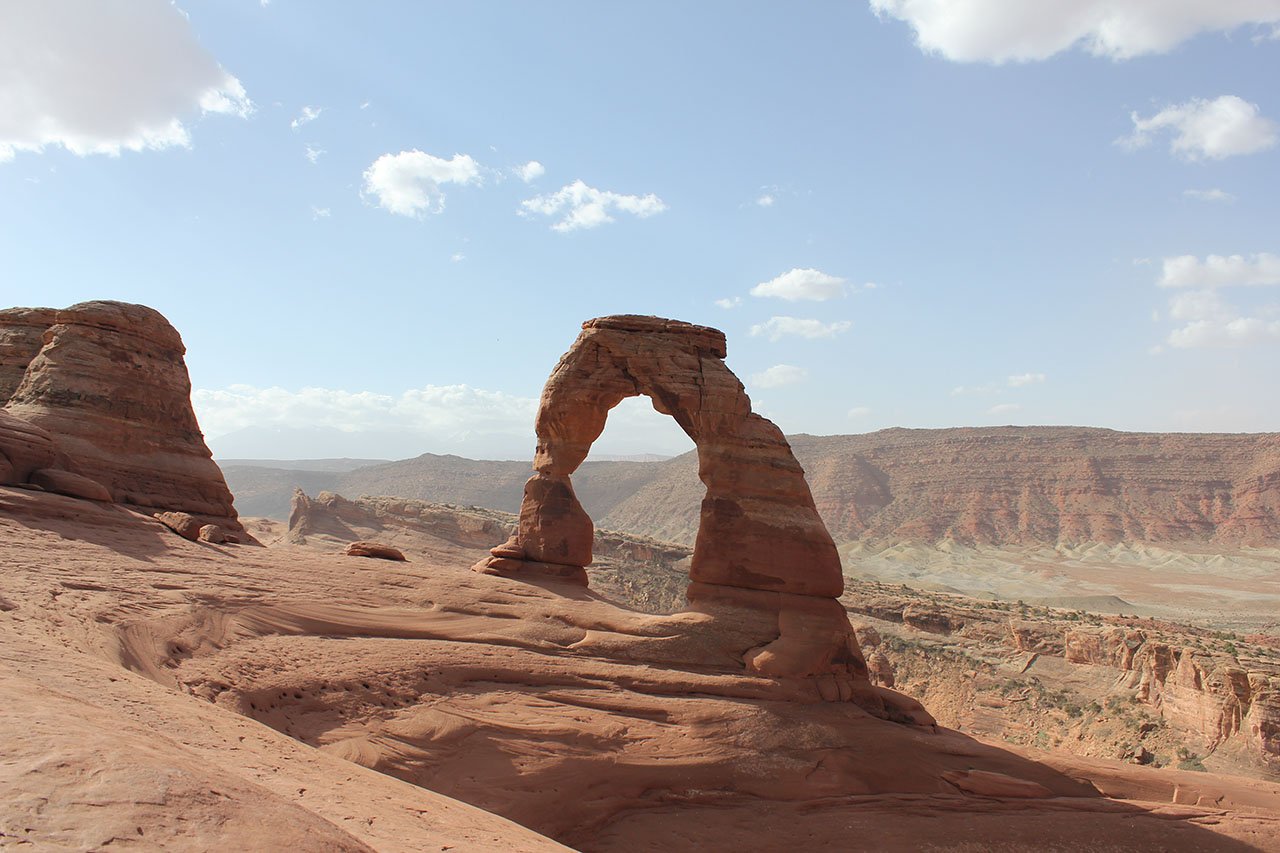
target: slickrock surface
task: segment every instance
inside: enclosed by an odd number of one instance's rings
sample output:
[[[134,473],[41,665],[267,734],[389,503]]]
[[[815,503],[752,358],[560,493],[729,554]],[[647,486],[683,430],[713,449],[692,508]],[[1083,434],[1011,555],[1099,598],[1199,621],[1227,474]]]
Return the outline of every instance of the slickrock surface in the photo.
[[[118,502],[155,511],[184,511],[232,530],[240,530],[229,490],[203,439],[190,404],[190,384],[184,360],[185,348],[178,333],[158,312],[144,306],[98,300],[55,312],[52,324],[43,331],[41,348],[27,362],[21,381],[6,397],[6,412],[50,433],[70,470],[104,485]],[[0,348],[8,337],[16,342],[10,350],[0,350],[0,368],[12,372],[30,348],[27,344],[33,318],[48,318],[38,310],[17,309],[0,315]]]
[[[555,367],[544,388],[535,422],[537,441],[533,475],[525,485],[516,533],[475,567],[477,571],[516,577],[541,574],[587,584],[584,568],[592,562],[593,523],[577,499],[570,479],[604,429],[609,410],[628,397],[648,396],[657,411],[672,416],[698,447],[699,477],[705,486],[690,572],[689,600],[694,610],[757,624],[761,640],[743,654],[750,671],[773,676],[816,677],[829,687],[823,693],[832,700],[858,701],[885,714],[916,712],[882,708],[847,618],[835,599],[844,589],[839,555],[818,514],[801,469],[779,428],[753,411],[742,384],[724,363],[727,342],[718,330],[663,318],[622,315],[586,320],[581,334]]]
[[[121,845],[254,849],[269,840],[299,850],[549,850],[557,847],[504,817],[583,850],[848,849],[852,843],[884,850],[1019,851],[1051,844],[1060,849],[1257,851],[1280,849],[1280,787],[1263,782],[999,749],[955,732],[887,722],[850,703],[823,701],[811,682],[749,676],[740,657],[747,635],[705,614],[646,615],[621,609],[574,585],[529,583],[468,572],[464,566],[368,561],[300,549],[228,548],[185,541],[126,508],[0,487],[0,689],[23,700],[0,703],[0,839],[81,849]]]

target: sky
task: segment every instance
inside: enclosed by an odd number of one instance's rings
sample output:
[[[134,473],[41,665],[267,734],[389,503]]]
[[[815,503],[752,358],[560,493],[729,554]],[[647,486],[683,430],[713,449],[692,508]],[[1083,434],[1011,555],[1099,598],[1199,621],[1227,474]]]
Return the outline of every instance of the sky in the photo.
[[[219,458],[407,457],[430,451],[493,459],[531,456],[536,397],[586,318],[617,313],[655,314],[713,326],[728,334],[729,363],[761,412],[791,434],[1013,424],[1066,424],[1146,431],[1280,431],[1280,0],[1039,0],[846,0],[842,2],[460,3],[251,0],[9,0],[0,6],[0,304],[60,307],[94,298],[141,302],[162,311],[184,336],[197,416]],[[640,399],[618,407],[596,448],[602,454],[683,453],[692,442]]]

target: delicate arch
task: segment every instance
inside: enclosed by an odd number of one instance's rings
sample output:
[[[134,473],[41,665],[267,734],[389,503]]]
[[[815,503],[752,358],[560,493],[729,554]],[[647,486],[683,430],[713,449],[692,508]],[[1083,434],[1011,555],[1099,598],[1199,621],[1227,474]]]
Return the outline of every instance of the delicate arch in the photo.
[[[608,412],[626,397],[646,395],[658,411],[672,416],[697,445],[700,478],[706,487],[690,574],[689,601],[697,609],[743,606],[778,613],[778,632],[769,642],[746,653],[749,667],[764,674],[814,674],[838,667],[865,679],[865,665],[842,606],[835,599],[843,592],[843,578],[837,550],[815,507],[805,476],[782,433],[772,422],[753,412],[743,385],[724,363],[726,344],[722,331],[657,317],[622,315],[587,320],[576,342],[557,364],[543,390],[535,425],[538,440],[533,475],[526,484],[516,533],[474,569],[511,577],[543,575],[586,584],[594,527],[575,496],[570,478],[604,428]]]

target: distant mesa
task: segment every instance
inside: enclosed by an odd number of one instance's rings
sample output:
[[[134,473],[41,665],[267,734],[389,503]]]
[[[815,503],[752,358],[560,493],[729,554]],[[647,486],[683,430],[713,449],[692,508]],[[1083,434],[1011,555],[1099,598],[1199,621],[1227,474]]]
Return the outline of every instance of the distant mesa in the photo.
[[[737,624],[756,624],[761,636],[742,656],[748,670],[763,676],[817,678],[824,699],[855,701],[884,716],[894,714],[870,680],[868,670],[839,597],[844,587],[838,552],[816,509],[802,471],[779,428],[753,411],[742,384],[724,363],[726,340],[719,330],[656,317],[621,315],[588,320],[545,384],[535,422],[537,441],[533,475],[525,485],[516,534],[474,567],[478,572],[517,578],[547,578],[587,585],[586,566],[591,564],[594,525],[575,495],[571,478],[603,431],[609,410],[628,397],[647,395],[658,412],[672,416],[697,446],[700,477],[706,488],[691,565],[688,595],[691,609]],[[920,708],[918,720],[932,720]]]
[[[241,532],[231,493],[202,436],[190,402],[191,387],[184,359],[185,348],[177,331],[156,311],[145,306],[96,300],[65,309],[17,308],[0,311],[0,462],[0,483],[42,488],[75,497],[116,502],[148,512],[183,512],[228,531]]]

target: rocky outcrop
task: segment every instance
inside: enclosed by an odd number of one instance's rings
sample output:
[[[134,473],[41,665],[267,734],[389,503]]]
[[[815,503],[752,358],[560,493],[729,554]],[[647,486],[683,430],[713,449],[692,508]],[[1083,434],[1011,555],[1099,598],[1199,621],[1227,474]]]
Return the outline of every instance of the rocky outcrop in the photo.
[[[371,541],[356,541],[348,544],[343,552],[347,556],[363,557],[403,562],[407,559],[401,551],[389,545]]]
[[[0,309],[0,404],[9,399],[21,383],[29,364],[42,348],[44,334],[55,323],[56,311],[48,308],[20,308]]]
[[[537,442],[533,475],[526,484],[516,533],[475,567],[479,572],[517,577],[548,575],[585,584],[592,557],[593,523],[576,498],[571,479],[604,428],[609,410],[628,397],[647,395],[657,411],[672,416],[697,446],[700,478],[705,487],[690,574],[689,601],[694,610],[758,626],[760,643],[743,654],[748,670],[766,676],[819,677],[824,698],[846,700],[869,696],[868,704],[879,706],[861,651],[838,597],[844,589],[840,561],[833,542],[817,512],[803,473],[779,428],[753,411],[743,386],[725,364],[726,342],[721,331],[672,320],[627,315],[598,318],[584,323],[582,333],[554,369],[544,388],[535,423]]]
[[[83,303],[52,314],[43,309],[16,309],[0,314],[0,391],[8,387],[19,366],[23,366],[22,378],[7,394],[6,412],[51,436],[69,471],[103,485],[116,501],[151,511],[184,511],[232,530],[240,531],[230,492],[200,433],[190,401],[191,388],[184,360],[185,349],[177,331],[155,310],[139,305],[103,301]],[[39,350],[32,355],[33,329],[51,319],[41,333]]]

